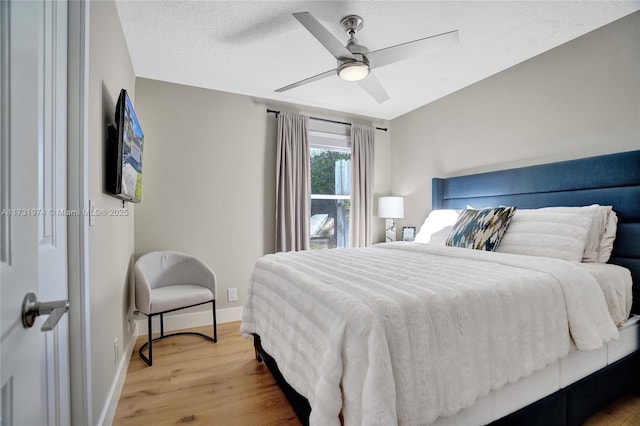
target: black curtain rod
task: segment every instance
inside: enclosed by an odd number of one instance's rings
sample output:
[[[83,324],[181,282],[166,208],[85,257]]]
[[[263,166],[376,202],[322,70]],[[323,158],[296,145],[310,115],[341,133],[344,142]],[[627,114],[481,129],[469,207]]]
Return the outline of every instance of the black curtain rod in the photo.
[[[344,122],[333,120],[323,118],[313,117],[309,117],[309,118],[314,120],[332,123],[337,124],[347,125],[351,126],[351,123]],[[267,109],[267,113],[272,113],[276,115],[276,118],[280,112],[280,111],[275,110]],[[387,128],[375,127],[375,129],[387,132],[388,130]]]

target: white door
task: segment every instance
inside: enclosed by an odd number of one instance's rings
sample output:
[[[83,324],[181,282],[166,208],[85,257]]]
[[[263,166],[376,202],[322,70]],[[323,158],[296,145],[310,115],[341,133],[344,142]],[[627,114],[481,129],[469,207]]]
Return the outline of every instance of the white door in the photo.
[[[40,330],[48,316],[44,315],[36,319],[32,328],[25,328],[21,317],[23,298],[32,291],[41,303],[67,299],[66,161],[67,85],[67,2],[3,0],[0,4],[0,89],[2,102],[0,112],[1,157],[0,168],[0,202],[2,207],[0,234],[0,315],[1,319],[0,340],[0,426],[57,425],[70,424],[69,377],[68,353],[69,349],[68,316],[64,315],[52,331],[44,332]]]

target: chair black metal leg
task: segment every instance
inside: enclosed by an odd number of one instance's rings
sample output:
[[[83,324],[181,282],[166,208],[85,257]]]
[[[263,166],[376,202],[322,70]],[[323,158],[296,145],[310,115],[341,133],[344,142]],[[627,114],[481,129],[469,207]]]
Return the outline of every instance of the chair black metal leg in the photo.
[[[211,303],[209,302],[205,302],[160,313],[146,314],[148,321],[148,342],[145,343],[140,347],[138,352],[140,357],[147,365],[152,366],[152,343],[167,337],[182,335],[193,335],[201,337],[214,342],[217,342],[217,322],[215,304],[215,300],[212,301],[213,307],[213,338],[202,333],[194,332],[182,332],[172,333],[165,335],[164,330],[163,314],[190,307],[201,305],[205,303]],[[160,336],[154,339],[152,329],[152,318],[157,315],[160,315]],[[143,352],[146,346],[148,349],[148,358]]]
[[[152,340],[153,342],[152,335],[152,317],[153,316],[149,315],[147,316],[148,322],[148,341],[146,346],[148,346],[148,357],[145,357],[143,353],[142,352],[144,348],[145,345],[141,346],[139,353],[140,357],[142,358],[144,362],[150,366],[152,366]]]
[[[140,347],[138,352],[140,357],[147,365],[151,366],[152,364],[151,357],[152,359],[152,316],[147,315],[148,325],[148,341]],[[149,347],[148,353],[148,357],[144,355],[143,351],[144,351],[145,347]]]
[[[217,328],[216,313],[216,309],[215,298],[212,302],[213,306],[212,308],[213,314],[213,337],[214,335],[213,341],[216,342],[217,342]]]

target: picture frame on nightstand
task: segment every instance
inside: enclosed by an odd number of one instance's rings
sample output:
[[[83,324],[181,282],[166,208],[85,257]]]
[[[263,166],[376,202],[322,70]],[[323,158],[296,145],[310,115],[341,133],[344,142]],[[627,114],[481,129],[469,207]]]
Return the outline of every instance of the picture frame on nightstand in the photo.
[[[416,227],[403,227],[402,230],[402,241],[409,242],[415,241]]]

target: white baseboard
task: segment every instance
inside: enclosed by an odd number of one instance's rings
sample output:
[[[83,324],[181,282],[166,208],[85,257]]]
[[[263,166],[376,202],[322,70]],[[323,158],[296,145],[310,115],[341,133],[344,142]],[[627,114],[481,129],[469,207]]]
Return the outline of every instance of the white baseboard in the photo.
[[[121,358],[110,390],[98,423],[100,425],[112,425],[120,397],[124,384],[128,368],[138,335],[137,324],[134,324],[134,329],[121,355]]]
[[[208,310],[206,311],[201,311],[170,315],[164,316],[164,331],[172,331],[195,327],[213,325],[212,311]],[[216,310],[216,319],[218,324],[236,321],[241,321],[242,317],[242,307],[233,307],[235,308],[220,309]],[[145,335],[148,333],[147,318],[143,315],[139,316],[143,318],[137,320],[137,335]],[[160,328],[159,317],[154,317],[152,325],[154,332],[159,332]]]

